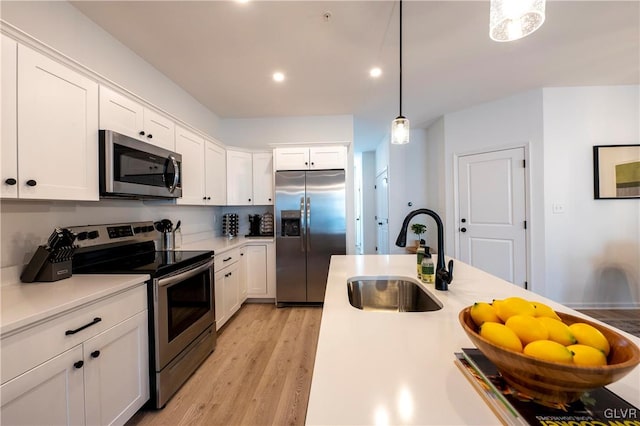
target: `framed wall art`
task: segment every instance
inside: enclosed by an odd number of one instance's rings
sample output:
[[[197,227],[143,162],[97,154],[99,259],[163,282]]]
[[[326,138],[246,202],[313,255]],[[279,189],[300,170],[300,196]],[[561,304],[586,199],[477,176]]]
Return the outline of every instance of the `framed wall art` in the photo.
[[[594,169],[594,199],[635,199],[640,198],[640,144],[634,144],[632,145],[602,145],[593,147]]]

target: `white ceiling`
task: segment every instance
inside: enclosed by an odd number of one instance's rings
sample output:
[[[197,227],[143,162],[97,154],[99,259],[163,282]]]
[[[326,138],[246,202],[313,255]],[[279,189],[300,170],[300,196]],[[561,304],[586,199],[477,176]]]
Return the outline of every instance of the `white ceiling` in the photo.
[[[221,118],[245,118],[282,116],[354,114],[357,151],[373,149],[385,134],[398,112],[398,3],[386,1],[251,1],[244,4],[232,1],[77,1],[73,5],[107,31],[174,81]],[[628,84],[640,84],[640,0],[627,1],[547,1],[547,22],[533,35],[512,43],[495,43],[488,38],[489,1],[405,1],[403,7],[403,112],[411,121],[413,127],[423,127],[443,114],[534,88],[558,86]],[[275,70],[285,71],[287,78],[283,84],[274,83],[270,77]],[[369,78],[368,71],[374,64],[382,68],[383,76],[376,80]],[[327,22],[323,15],[330,11],[331,17]]]

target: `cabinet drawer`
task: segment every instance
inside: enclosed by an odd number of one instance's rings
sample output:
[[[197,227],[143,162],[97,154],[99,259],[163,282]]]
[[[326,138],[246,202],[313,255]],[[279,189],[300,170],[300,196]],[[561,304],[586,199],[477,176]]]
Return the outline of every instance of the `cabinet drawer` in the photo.
[[[215,254],[214,263],[215,266],[213,271],[218,272],[222,269],[236,262],[240,259],[240,249],[236,248],[219,254]]]
[[[84,306],[71,312],[53,317],[48,321],[4,338],[0,343],[2,368],[1,373],[1,383],[5,382],[106,330],[141,311],[147,309],[147,295],[146,284]]]

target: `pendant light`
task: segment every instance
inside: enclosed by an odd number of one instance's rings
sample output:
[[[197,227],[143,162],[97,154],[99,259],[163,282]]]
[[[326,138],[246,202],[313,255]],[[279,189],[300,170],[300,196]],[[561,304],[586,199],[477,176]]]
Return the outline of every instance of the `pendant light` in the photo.
[[[408,119],[402,115],[402,0],[400,0],[399,5],[399,61],[399,116],[392,122],[391,137],[391,144],[405,144],[409,143],[410,124]]]
[[[545,0],[491,0],[490,7],[490,38],[499,42],[506,42],[516,40],[524,37],[534,32],[544,23],[545,17]]]

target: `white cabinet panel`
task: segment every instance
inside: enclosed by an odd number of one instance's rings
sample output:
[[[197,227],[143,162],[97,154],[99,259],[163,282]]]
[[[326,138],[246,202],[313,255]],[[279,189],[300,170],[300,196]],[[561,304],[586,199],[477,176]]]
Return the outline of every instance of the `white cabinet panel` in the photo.
[[[212,205],[225,205],[227,196],[226,173],[226,152],[225,148],[205,139],[205,190],[207,199],[206,203]]]
[[[252,176],[252,158],[251,153],[231,150],[227,150],[227,205],[253,205]]]
[[[205,142],[203,138],[190,131],[179,126],[176,126],[176,151],[182,155],[182,198],[177,200],[177,204],[190,204],[201,205],[205,204],[206,198],[205,194],[204,163],[203,155]]]
[[[24,46],[18,45],[18,171],[18,194],[20,198],[76,200],[98,200],[98,84],[90,79],[59,63]]]
[[[149,398],[148,344],[147,311],[143,311],[82,344],[85,363],[84,379],[85,383],[86,423],[90,425],[124,424]]]
[[[252,157],[253,175],[253,205],[272,205],[274,197],[273,188],[273,182],[274,178],[273,171],[273,155],[270,153],[253,153]]]
[[[223,253],[218,256],[217,254],[215,259],[222,258],[222,261],[216,263],[214,280],[215,291],[216,329],[219,330],[239,309],[245,299],[241,298],[242,291],[241,286],[241,278],[242,272],[241,267],[242,263],[240,254],[241,250],[235,249],[228,252]],[[225,261],[231,263],[221,263]]]
[[[144,107],[139,103],[105,86],[100,86],[100,128],[106,130],[112,130],[125,135],[135,138],[140,138],[140,132],[142,132],[144,127]]]
[[[150,109],[144,109],[144,125],[145,137],[147,142],[171,151],[175,151],[175,123],[166,117]]]
[[[274,150],[275,164],[276,170],[307,170],[342,169],[346,169],[346,159],[347,149],[343,146],[320,146],[322,147],[278,148]]]
[[[85,424],[85,407],[83,389],[83,367],[79,362],[84,363],[82,356],[82,349],[79,345],[3,384],[0,388],[2,406],[0,412],[0,423],[6,425],[80,425]]]
[[[147,108],[139,102],[106,86],[100,85],[100,129],[112,130],[163,148],[175,152],[175,123],[170,119],[151,109]]]
[[[1,47],[0,72],[1,82],[0,86],[1,114],[0,152],[1,156],[0,163],[0,198],[17,198],[18,194],[17,143],[17,42],[1,34]]]
[[[246,249],[247,264],[246,277],[249,297],[259,296],[266,296],[268,293],[267,279],[268,275],[267,268],[267,245],[248,245]]]

